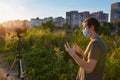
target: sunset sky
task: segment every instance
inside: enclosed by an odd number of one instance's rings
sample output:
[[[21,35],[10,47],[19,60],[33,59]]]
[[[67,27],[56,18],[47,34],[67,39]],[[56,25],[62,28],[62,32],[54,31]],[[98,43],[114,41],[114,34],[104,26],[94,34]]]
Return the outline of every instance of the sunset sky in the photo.
[[[120,2],[120,0],[0,0],[0,22],[14,20],[20,19],[21,20],[26,19],[30,20],[30,18],[35,18],[37,17],[42,18],[52,16],[52,17],[56,17],[61,16],[65,18],[66,12],[69,11],[76,10],[80,12],[84,11],[88,11],[92,12],[101,11],[101,10],[105,12],[106,13],[110,13],[111,4],[115,2]]]

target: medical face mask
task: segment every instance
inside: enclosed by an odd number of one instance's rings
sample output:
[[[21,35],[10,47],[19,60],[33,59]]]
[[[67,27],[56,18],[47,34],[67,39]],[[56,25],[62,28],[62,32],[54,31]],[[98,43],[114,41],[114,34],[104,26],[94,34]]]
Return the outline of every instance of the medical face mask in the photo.
[[[90,36],[88,30],[86,28],[83,30],[83,34],[85,37],[89,37]]]

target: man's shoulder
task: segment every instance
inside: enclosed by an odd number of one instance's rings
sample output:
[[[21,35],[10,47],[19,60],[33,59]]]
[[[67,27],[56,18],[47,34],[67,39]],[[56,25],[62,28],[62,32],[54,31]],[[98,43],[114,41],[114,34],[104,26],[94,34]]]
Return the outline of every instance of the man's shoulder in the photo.
[[[96,39],[92,39],[94,40],[91,40],[90,44],[98,44],[100,42]]]
[[[102,49],[100,50],[106,51],[107,47],[106,49],[106,45],[104,41],[103,42],[103,38],[102,40],[100,37],[97,38],[92,41],[92,45],[93,44],[99,47],[100,48]]]
[[[100,37],[98,37],[94,39],[91,41],[91,43],[96,44],[105,44],[102,38]]]

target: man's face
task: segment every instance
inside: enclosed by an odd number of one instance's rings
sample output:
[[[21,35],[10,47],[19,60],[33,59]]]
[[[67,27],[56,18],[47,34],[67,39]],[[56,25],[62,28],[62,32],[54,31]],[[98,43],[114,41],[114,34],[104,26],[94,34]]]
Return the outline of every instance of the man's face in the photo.
[[[83,24],[83,29],[87,28],[85,29],[87,29],[89,34],[92,35],[90,34],[94,31],[94,27],[92,26],[88,27],[87,23],[83,23],[82,26]]]
[[[86,23],[84,23],[82,24],[83,28],[84,30],[86,28],[89,32],[89,29]]]
[[[88,38],[89,37],[90,37],[88,26],[84,23],[83,24],[83,35]]]

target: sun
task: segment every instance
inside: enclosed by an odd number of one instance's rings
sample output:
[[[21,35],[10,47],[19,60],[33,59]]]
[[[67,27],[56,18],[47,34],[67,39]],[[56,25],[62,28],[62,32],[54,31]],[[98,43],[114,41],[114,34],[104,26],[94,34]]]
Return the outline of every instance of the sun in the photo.
[[[16,3],[15,2],[13,3],[14,2],[10,3],[6,2],[6,0],[4,1],[5,0],[0,0],[0,23],[4,21],[16,20],[19,19],[24,18],[22,17],[30,15],[26,13],[28,12],[26,11],[24,6],[19,3],[14,4]]]

